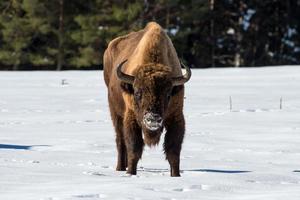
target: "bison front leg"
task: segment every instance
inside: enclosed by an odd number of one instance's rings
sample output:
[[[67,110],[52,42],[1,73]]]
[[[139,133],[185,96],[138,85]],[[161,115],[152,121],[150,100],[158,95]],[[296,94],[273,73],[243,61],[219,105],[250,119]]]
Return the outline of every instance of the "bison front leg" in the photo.
[[[164,146],[164,150],[166,155],[166,159],[167,159],[170,165],[170,170],[172,178],[173,177],[180,176],[180,153],[185,131],[185,123],[184,118],[182,113],[179,114],[179,115],[171,117],[171,118],[166,121],[166,127],[167,131],[165,137]]]
[[[127,157],[126,148],[124,140],[123,131],[123,120],[122,118],[117,116],[114,121],[116,133],[116,141],[118,154],[118,158],[116,170],[119,171],[125,171],[127,166]]]
[[[128,111],[125,113],[124,122],[124,131],[125,141],[127,152],[127,159],[128,163],[127,173],[132,175],[136,175],[137,169],[137,164],[142,155],[144,144],[142,136],[142,132],[141,129],[136,121],[134,114],[132,111]]]
[[[109,105],[111,116],[115,130],[116,134],[116,142],[118,158],[116,170],[119,171],[124,171],[126,170],[127,162],[127,158],[126,149],[123,132],[123,118],[117,115],[115,111],[114,110],[112,101],[109,98]]]

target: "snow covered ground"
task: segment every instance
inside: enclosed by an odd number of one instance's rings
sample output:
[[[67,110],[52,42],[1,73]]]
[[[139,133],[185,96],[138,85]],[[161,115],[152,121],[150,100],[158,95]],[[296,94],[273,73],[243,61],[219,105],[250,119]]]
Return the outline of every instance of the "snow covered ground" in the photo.
[[[163,200],[180,199],[213,199],[244,200],[248,199],[275,200],[300,200],[300,66],[279,67],[236,69],[216,69],[194,70],[191,81],[186,84],[185,112],[187,127],[181,162],[182,178],[169,178],[169,166],[163,155],[161,144],[153,149],[146,148],[139,164],[138,175],[129,177],[123,172],[116,172],[116,151],[113,131],[106,99],[106,90],[101,71],[87,72],[0,72],[0,200],[25,200],[29,199],[58,200],[64,199],[69,200],[126,199],[134,200],[143,199],[159,199]],[[229,95],[232,100],[232,111],[229,110]],[[279,109],[282,96],[282,110]]]

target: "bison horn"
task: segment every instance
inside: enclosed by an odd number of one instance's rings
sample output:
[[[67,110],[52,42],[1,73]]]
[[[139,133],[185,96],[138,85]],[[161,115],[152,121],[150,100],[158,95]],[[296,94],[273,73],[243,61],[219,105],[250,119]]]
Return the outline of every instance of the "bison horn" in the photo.
[[[183,85],[185,83],[191,78],[191,72],[190,68],[185,65],[181,62],[181,66],[183,66],[185,68],[186,72],[183,76],[178,77],[174,77],[172,80],[173,86]]]
[[[133,84],[134,80],[134,76],[129,75],[122,72],[122,67],[125,62],[127,62],[127,59],[126,59],[117,66],[117,75],[118,79],[124,82],[131,84]]]

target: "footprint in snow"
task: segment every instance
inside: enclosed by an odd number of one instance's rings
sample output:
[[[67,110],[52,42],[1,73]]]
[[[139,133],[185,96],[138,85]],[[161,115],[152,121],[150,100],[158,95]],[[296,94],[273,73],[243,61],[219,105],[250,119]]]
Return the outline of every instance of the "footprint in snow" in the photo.
[[[97,164],[93,162],[88,162],[86,163],[80,163],[76,165],[78,166],[97,166]]]
[[[130,178],[139,178],[142,176],[138,175],[133,175],[129,174],[125,173],[127,174],[118,175],[121,177]]]
[[[85,171],[81,172],[85,175],[89,175],[102,176],[107,176],[107,175],[99,172]]]
[[[135,197],[129,197],[128,200],[141,200],[143,198]]]
[[[100,199],[105,198],[108,196],[104,194],[82,194],[80,195],[74,195],[73,194],[72,199],[82,199],[87,200],[91,199],[89,200],[96,199]]]
[[[193,158],[193,156],[182,156],[181,159],[188,159]]]
[[[231,112],[245,113],[248,112],[274,112],[278,110],[274,109],[260,108],[256,108],[258,109],[247,109],[233,110]]]
[[[177,188],[173,189],[173,191],[182,192],[188,192],[198,190],[208,190],[212,187],[208,185],[192,185],[190,186],[181,188]]]
[[[156,188],[144,188],[144,190],[148,190],[158,192],[167,192],[171,191],[178,192],[188,192],[200,190],[210,190],[211,188],[211,186],[207,185],[193,185],[189,186],[180,188],[175,188],[169,189],[171,188],[166,189]]]
[[[163,200],[176,200],[176,198],[174,198],[163,197],[159,199]]]
[[[202,132],[191,132],[190,135],[193,136],[204,136],[213,135],[211,134],[213,133],[204,131]]]
[[[113,167],[111,166],[106,165],[102,165],[101,168],[106,169],[113,169]]]

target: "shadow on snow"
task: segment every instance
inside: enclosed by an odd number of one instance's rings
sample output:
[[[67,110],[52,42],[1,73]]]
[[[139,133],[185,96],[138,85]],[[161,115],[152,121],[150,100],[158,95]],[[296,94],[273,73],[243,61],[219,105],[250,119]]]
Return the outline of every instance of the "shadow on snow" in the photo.
[[[225,170],[209,169],[191,169],[189,170],[183,170],[183,172],[187,171],[188,172],[205,172],[220,173],[230,173],[228,174],[234,173],[232,174],[237,173],[249,173],[253,171],[239,170]]]
[[[229,174],[242,173],[249,173],[253,171],[239,170],[226,170],[210,169],[188,169],[186,170],[181,170],[181,172],[202,172],[219,173],[225,173]],[[142,168],[137,171],[142,171],[154,173],[158,173],[169,172],[169,169],[164,169],[148,168]]]
[[[34,147],[46,147],[50,145],[22,145],[6,144],[0,144],[0,149],[7,149],[22,150],[29,150]]]

